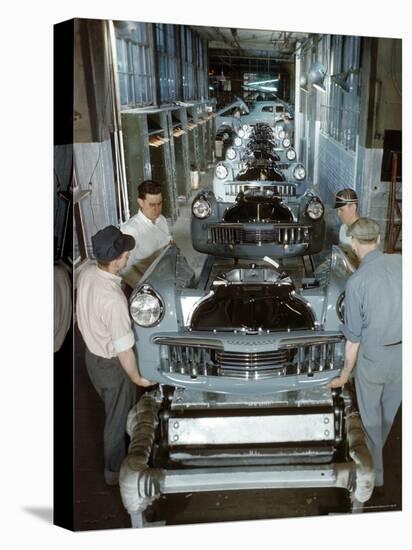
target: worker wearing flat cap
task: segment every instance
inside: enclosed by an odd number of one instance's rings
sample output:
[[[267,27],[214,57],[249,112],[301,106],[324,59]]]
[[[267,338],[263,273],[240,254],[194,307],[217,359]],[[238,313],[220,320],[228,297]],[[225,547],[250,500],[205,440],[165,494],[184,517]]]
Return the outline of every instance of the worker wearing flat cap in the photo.
[[[77,317],[79,329],[86,345],[86,366],[91,381],[97,392],[104,402],[105,410],[104,445],[105,480],[107,484],[112,485],[117,483],[121,464],[126,455],[126,442],[125,437],[127,414],[136,402],[136,385],[144,387],[154,384],[141,377],[139,372],[134,351],[135,340],[126,298],[121,288],[121,277],[117,274],[126,265],[129,255],[135,244],[133,237],[124,234],[112,224],[97,232],[92,238],[93,251],[98,264],[87,265],[79,275],[77,286]]]
[[[402,262],[400,254],[384,254],[378,248],[380,240],[378,223],[372,219],[361,217],[350,226],[347,233],[351,240],[352,248],[360,260],[360,266],[348,279],[345,290],[344,313],[344,324],[340,327],[346,338],[344,366],[339,377],[332,380],[328,387],[335,388],[343,386],[348,380],[353,368],[359,410],[366,433],[375,469],[375,486],[382,486],[384,481],[382,451],[401,401],[402,381],[401,363],[402,355]]]

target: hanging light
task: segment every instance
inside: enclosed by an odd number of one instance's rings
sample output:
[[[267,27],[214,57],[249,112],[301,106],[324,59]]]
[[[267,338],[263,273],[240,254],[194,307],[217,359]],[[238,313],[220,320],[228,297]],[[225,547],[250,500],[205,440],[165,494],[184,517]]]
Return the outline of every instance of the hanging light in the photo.
[[[331,76],[331,80],[340,87],[344,92],[349,93],[351,89],[350,80],[351,75],[359,73],[359,69],[354,70],[353,68],[349,68],[348,70]]]
[[[333,75],[331,75],[331,81],[339,86],[344,91],[349,94],[350,88],[348,80],[349,74],[348,72],[347,72],[344,72]]]
[[[311,85],[318,90],[323,91],[321,92],[326,92],[326,88],[324,86],[324,81],[326,74],[326,69],[322,64],[318,62],[313,62],[308,72],[308,84]]]
[[[301,90],[307,93],[308,93],[308,79],[306,73],[302,73],[301,77],[300,78],[300,86]]]

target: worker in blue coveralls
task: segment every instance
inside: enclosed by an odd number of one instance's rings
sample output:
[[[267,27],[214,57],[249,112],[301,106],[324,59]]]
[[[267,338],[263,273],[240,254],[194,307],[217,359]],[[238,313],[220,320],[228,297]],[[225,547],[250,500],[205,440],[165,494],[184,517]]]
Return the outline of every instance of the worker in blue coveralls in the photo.
[[[380,240],[378,224],[373,219],[361,217],[349,227],[347,233],[352,239],[351,246],[360,260],[360,266],[349,278],[346,285],[344,323],[341,328],[346,338],[344,366],[339,377],[332,380],[329,384],[329,388],[337,388],[346,384],[353,369],[359,410],[367,436],[368,446],[372,456],[375,472],[375,487],[383,487],[384,479],[382,451],[401,401],[402,393],[402,260],[399,254],[384,254],[378,248]]]

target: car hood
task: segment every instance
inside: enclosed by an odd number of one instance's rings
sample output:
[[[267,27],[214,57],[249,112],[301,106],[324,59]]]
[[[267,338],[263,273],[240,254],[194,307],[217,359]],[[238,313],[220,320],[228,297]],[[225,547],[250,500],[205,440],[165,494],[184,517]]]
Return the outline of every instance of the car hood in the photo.
[[[211,291],[210,295],[198,305],[192,316],[191,323],[191,329],[201,331],[220,330],[224,331],[243,330],[248,332],[273,331],[306,330],[312,330],[315,325],[314,315],[306,302],[296,294],[293,284],[289,281],[282,281],[274,284],[231,284],[219,286]]]

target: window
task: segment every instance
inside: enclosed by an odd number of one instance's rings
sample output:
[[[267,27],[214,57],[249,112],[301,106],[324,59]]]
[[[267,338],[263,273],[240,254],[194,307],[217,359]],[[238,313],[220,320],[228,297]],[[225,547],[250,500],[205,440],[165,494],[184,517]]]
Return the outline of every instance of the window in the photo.
[[[127,32],[116,30],[116,47],[121,106],[126,107],[144,106],[153,103],[152,76],[152,72],[148,32],[146,23],[135,23],[133,28]]]
[[[330,85],[327,89],[326,101],[321,107],[321,129],[330,136],[350,150],[355,151],[356,147],[356,137],[358,132],[359,118],[359,76],[360,54],[360,37],[350,36],[332,36],[326,37],[330,45],[330,58],[325,60],[325,65],[330,76]],[[341,84],[337,84],[336,78]],[[343,89],[342,84],[347,90]]]
[[[205,74],[206,66],[206,50],[204,42],[199,36],[196,41],[197,43],[197,61],[196,65],[197,67],[198,97],[200,98],[204,98],[208,97]]]
[[[268,112],[273,113],[273,106],[264,106],[261,111],[264,112]]]
[[[157,53],[160,91],[160,101],[163,103],[169,103],[177,100],[177,62],[175,42],[175,25],[155,24],[156,34]]]
[[[190,30],[183,26],[181,28],[181,49],[182,73],[183,99],[193,99],[195,96],[195,82],[194,75],[193,56],[192,33]]]

